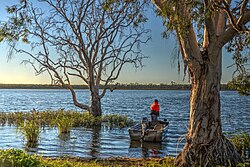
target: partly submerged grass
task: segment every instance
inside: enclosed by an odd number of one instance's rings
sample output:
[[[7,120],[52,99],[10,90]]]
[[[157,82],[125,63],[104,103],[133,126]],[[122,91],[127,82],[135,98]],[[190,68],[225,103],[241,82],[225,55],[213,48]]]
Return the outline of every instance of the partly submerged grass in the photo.
[[[27,142],[26,145],[28,147],[36,147],[38,142],[40,133],[40,129],[46,126],[53,127],[58,127],[59,137],[66,140],[68,135],[69,137],[70,132],[73,127],[81,127],[92,128],[99,127],[102,125],[104,125],[112,128],[115,127],[121,128],[131,126],[134,122],[126,116],[118,115],[117,114],[111,115],[105,115],[101,117],[95,117],[87,112],[70,111],[70,110],[66,111],[62,109],[56,111],[38,111],[34,110],[30,112],[19,112],[3,113],[5,112],[0,113],[0,125],[4,126],[5,125],[15,125],[20,132],[25,136]]]
[[[42,126],[54,126],[58,127],[63,130],[62,131],[62,132],[67,131],[65,132],[69,131],[72,127],[91,127],[98,126],[104,123],[108,126],[113,127],[126,127],[130,126],[134,124],[134,121],[126,116],[122,115],[115,114],[109,115],[105,115],[101,117],[95,117],[87,112],[71,111],[70,110],[66,111],[62,109],[59,110],[55,111],[38,111],[34,110],[30,112],[8,112],[10,113],[2,112],[0,114],[0,125],[14,125],[18,126],[22,125],[23,122],[31,120],[36,120],[39,125]]]

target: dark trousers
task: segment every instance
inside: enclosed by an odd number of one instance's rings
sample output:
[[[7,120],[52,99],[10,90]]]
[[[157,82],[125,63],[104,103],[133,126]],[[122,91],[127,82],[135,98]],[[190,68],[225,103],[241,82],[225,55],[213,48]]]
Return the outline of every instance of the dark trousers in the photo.
[[[151,115],[151,122],[159,120],[158,119],[158,115],[152,114]]]

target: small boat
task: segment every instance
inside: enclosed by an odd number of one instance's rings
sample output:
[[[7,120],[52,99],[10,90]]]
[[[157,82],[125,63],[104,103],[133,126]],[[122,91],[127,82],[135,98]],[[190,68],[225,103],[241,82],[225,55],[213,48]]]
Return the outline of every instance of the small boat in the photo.
[[[167,136],[167,133],[169,122],[165,120],[163,121],[159,120],[152,122],[148,121],[147,118],[143,118],[141,122],[135,125],[128,129],[131,141],[137,141],[160,142],[165,140]]]

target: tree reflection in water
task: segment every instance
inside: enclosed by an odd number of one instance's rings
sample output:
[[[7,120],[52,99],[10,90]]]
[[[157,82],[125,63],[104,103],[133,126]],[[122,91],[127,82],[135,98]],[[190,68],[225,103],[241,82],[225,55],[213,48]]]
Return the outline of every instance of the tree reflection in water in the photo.
[[[94,158],[98,158],[100,153],[100,140],[101,136],[100,134],[101,130],[101,126],[96,126],[92,128],[92,131],[93,129],[91,138],[90,142],[88,151],[89,150],[90,150],[89,153],[90,156]]]

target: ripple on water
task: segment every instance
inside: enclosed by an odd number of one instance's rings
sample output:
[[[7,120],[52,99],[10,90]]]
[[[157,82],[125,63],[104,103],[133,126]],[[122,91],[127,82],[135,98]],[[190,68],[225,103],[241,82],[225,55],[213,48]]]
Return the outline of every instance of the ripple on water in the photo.
[[[185,143],[184,136],[188,129],[189,113],[189,91],[148,91],[126,90],[117,90],[112,93],[108,91],[102,102],[102,109],[104,114],[114,114],[127,115],[128,117],[138,121],[143,117],[149,117],[149,107],[155,98],[158,99],[161,107],[160,116],[161,119],[168,119],[170,123],[166,141],[159,144],[153,144],[147,143],[142,145],[141,143],[132,143],[129,138],[127,128],[121,130],[117,129],[110,130],[107,128],[96,130],[84,128],[73,128],[70,136],[62,139],[58,138],[58,132],[56,128],[50,128],[46,127],[41,134],[41,138],[36,149],[32,149],[32,151],[45,156],[56,156],[69,155],[83,157],[116,157],[120,156],[129,157],[162,157],[166,155],[176,156],[181,150]],[[77,109],[73,104],[69,91],[65,90],[0,90],[0,111],[4,112],[25,111],[29,111],[33,109],[41,110],[62,108],[75,110]],[[250,106],[250,102],[249,97],[238,96],[237,92],[229,91],[223,91],[221,94],[221,111],[223,126],[223,131],[234,132],[239,129],[243,130],[250,133],[250,114],[249,110]],[[11,148],[25,148],[25,140],[19,132],[16,132],[16,128],[11,126],[0,127],[0,148],[6,149]],[[77,96],[80,102],[89,103],[89,91],[76,90]]]

